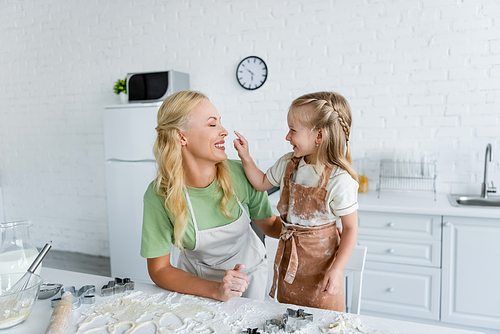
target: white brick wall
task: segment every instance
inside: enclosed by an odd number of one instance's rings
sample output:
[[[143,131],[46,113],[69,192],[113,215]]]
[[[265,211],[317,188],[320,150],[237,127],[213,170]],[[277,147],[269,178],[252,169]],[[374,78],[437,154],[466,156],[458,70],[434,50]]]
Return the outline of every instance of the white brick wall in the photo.
[[[56,249],[108,255],[102,124],[102,107],[119,102],[112,92],[114,81],[129,72],[173,69],[189,73],[192,87],[207,94],[219,110],[228,131],[239,130],[250,140],[252,153],[261,168],[265,169],[290,148],[285,141],[287,108],[293,99],[304,93],[319,90],[332,90],[342,93],[351,103],[354,119],[351,143],[358,170],[368,175],[373,190],[378,179],[378,159],[401,157],[438,159],[438,190],[444,192],[479,192],[482,177],[485,146],[490,141],[496,156],[490,167],[492,179],[500,184],[500,36],[499,31],[500,2],[493,0],[355,1],[245,1],[215,0],[169,1],[153,0],[145,1],[5,0],[0,3],[0,184],[3,190],[5,218],[9,221],[25,218],[33,219],[32,238],[39,247],[52,238]],[[269,65],[269,79],[261,89],[251,92],[242,89],[235,80],[235,69],[240,60],[249,55],[259,55]],[[227,147],[229,157],[237,157],[232,147]]]

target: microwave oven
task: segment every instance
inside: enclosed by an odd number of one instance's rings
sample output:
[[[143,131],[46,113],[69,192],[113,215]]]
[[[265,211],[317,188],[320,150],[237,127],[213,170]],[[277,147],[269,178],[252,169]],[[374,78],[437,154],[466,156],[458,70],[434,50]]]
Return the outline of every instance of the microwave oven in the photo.
[[[139,73],[128,73],[126,79],[126,85],[128,102],[132,103],[143,102],[150,102],[163,101],[167,96],[180,91],[190,89],[189,80],[189,74],[171,70],[171,71]]]

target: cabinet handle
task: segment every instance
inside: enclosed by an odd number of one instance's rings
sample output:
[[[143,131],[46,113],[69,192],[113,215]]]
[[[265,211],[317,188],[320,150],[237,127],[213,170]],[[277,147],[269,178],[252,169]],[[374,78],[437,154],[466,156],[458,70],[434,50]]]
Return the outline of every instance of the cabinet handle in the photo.
[[[387,292],[391,293],[394,292],[394,288],[392,287],[391,287],[387,289]]]
[[[446,227],[450,227],[451,225],[451,223],[449,222],[444,222],[444,226]]]
[[[392,228],[392,226],[393,228],[395,224],[393,222],[389,222],[387,225],[387,226]]]
[[[387,251],[392,254],[393,252],[394,254],[395,249],[393,248],[391,248]]]

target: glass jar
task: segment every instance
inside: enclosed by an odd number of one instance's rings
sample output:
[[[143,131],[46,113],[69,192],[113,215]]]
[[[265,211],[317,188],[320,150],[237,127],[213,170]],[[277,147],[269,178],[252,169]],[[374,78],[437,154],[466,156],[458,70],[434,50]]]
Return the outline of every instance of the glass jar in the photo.
[[[25,273],[38,254],[38,251],[32,242],[29,235],[29,227],[33,225],[33,222],[29,220],[20,221],[0,223],[1,242],[0,247],[0,274],[17,273]],[[41,270],[41,264],[34,273],[39,275]]]

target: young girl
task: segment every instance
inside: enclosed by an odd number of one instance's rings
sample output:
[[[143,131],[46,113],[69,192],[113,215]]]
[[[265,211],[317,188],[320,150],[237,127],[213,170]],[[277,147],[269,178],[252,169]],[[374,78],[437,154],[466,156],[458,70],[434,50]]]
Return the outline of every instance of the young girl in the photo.
[[[234,139],[234,146],[238,153],[249,181],[259,192],[280,185],[280,200],[277,207],[283,221],[283,225],[275,261],[273,285],[269,295],[274,298],[277,280],[278,289],[277,297],[279,302],[340,311],[345,310],[345,302],[342,272],[350,257],[357,239],[357,176],[351,164],[351,151],[349,143],[350,130],[352,118],[349,104],[340,94],[332,92],[319,92],[304,95],[293,101],[287,116],[289,131],[285,139],[292,145],[293,151],[283,156],[264,174],[255,164],[249,154],[248,143],[242,135],[236,132],[238,139]],[[336,221],[340,217],[343,229],[341,237],[337,229]]]

